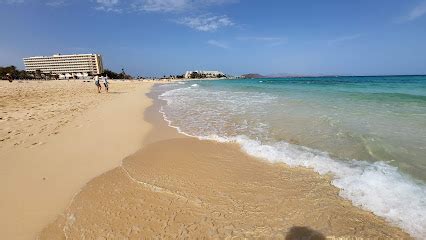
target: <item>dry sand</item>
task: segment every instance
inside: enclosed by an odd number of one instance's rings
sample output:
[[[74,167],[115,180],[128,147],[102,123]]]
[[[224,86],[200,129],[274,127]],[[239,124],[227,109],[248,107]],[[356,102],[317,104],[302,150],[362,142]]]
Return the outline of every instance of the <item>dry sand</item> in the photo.
[[[110,93],[98,94],[93,82],[73,81],[15,81],[11,83],[0,80],[0,210],[2,218],[0,220],[0,239],[34,239],[44,226],[55,220],[59,214],[65,210],[73,197],[88,181],[101,174],[120,165],[122,159],[138,150],[144,137],[152,126],[143,121],[143,110],[152,103],[145,95],[153,84],[134,81],[111,81]]]
[[[151,142],[137,153],[125,159],[122,165],[90,181],[76,197],[67,210],[53,223],[46,227],[40,236],[41,239],[127,239],[160,238],[170,239],[179,238],[232,238],[321,239],[328,237],[351,237],[383,239],[391,238],[406,239],[411,238],[398,228],[391,226],[383,220],[369,212],[358,209],[338,196],[338,189],[330,185],[330,177],[321,176],[308,169],[298,168],[290,168],[284,165],[270,164],[242,153],[236,145],[205,141],[182,136],[166,126],[154,106],[147,110],[145,118],[155,126],[144,141]]]

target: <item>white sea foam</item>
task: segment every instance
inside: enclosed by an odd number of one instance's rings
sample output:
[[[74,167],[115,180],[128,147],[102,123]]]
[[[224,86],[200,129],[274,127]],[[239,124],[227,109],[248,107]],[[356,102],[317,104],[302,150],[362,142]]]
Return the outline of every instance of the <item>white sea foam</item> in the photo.
[[[356,206],[370,211],[379,216],[383,217],[390,222],[404,229],[414,237],[421,239],[426,238],[426,190],[425,186],[417,183],[400,173],[397,168],[382,162],[369,163],[369,162],[355,160],[348,162],[334,160],[325,153],[318,152],[304,147],[297,146],[284,142],[279,142],[272,145],[264,145],[258,141],[250,139],[245,136],[240,136],[228,138],[218,136],[198,137],[203,140],[212,140],[220,142],[231,142],[238,143],[245,152],[252,156],[266,160],[275,163],[285,163],[291,167],[299,166],[312,169],[320,174],[332,174],[334,177],[332,184],[340,189],[340,196],[349,200]]]
[[[331,174],[334,176],[332,184],[340,189],[340,196],[351,201],[354,205],[366,210],[368,210],[405,230],[414,237],[418,239],[424,239],[426,236],[426,188],[424,184],[415,182],[416,181],[399,172],[397,168],[390,165],[384,162],[377,162],[373,163],[364,161],[353,160],[349,161],[333,159],[326,153],[288,143],[283,141],[270,144],[266,144],[260,141],[251,139],[246,136],[227,137],[214,134],[206,136],[193,136],[203,140],[212,140],[220,142],[233,142],[239,144],[242,150],[252,156],[269,161],[273,163],[284,163],[293,167],[298,166],[312,169],[320,174]],[[173,104],[180,100],[182,96],[180,91],[173,90],[161,95],[163,100],[167,100],[167,104]],[[174,126],[173,122],[167,117],[167,114],[162,107],[160,111],[170,126],[176,128],[179,132],[188,136],[192,135],[183,131],[179,126]]]
[[[192,84],[191,87],[198,87],[200,85],[196,84]]]
[[[163,107],[161,107],[159,111],[163,116],[163,118],[168,124],[168,126],[177,130],[177,132],[183,135],[190,137],[197,137],[192,135],[191,135],[184,132],[178,127],[173,125],[172,124],[171,120],[168,119],[164,111]]]

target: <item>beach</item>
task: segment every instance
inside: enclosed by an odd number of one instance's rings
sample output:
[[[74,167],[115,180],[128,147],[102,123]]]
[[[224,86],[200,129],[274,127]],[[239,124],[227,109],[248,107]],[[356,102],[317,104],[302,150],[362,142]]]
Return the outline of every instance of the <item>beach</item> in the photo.
[[[244,153],[269,163],[281,163],[293,167],[307,168],[319,174],[332,176],[331,184],[339,189],[339,196],[349,201],[355,206],[371,212],[420,239],[426,237],[426,213],[425,156],[424,140],[426,136],[424,116],[426,108],[425,76],[391,76],[341,77],[268,78],[260,79],[243,79],[228,81],[196,81],[171,85],[163,85],[153,89],[164,102],[160,109],[166,121],[181,133],[201,139],[224,143],[238,144]]]
[[[164,100],[164,93],[179,85],[191,88],[198,88],[198,84],[189,83],[159,84],[135,81],[112,81],[110,94],[97,93],[92,82],[73,81],[9,82],[0,82],[2,111],[1,175],[0,180],[2,197],[0,207],[3,214],[0,231],[1,237],[7,239],[74,239],[209,238],[250,238],[297,239],[309,237],[313,239],[353,238],[412,239],[410,235],[396,224],[362,207],[357,206],[349,199],[342,197],[342,190],[335,186],[333,174],[320,174],[309,167],[292,166],[280,161],[272,162],[262,157],[256,157],[237,141],[227,141],[196,137],[183,132],[184,128],[174,126],[173,118],[166,106],[171,107],[170,101]],[[202,116],[191,115],[195,119]],[[181,110],[182,117],[187,114]]]
[[[1,109],[0,132],[1,136],[0,149],[1,168],[0,179],[0,211],[2,215],[0,222],[0,235],[2,239],[35,239],[44,226],[55,220],[59,214],[65,210],[73,198],[88,181],[101,174],[120,165],[122,159],[140,149],[143,136],[150,130],[150,124],[143,121],[144,108],[152,104],[145,95],[153,84],[136,81],[111,81],[110,92],[98,94],[94,82],[72,81],[15,81],[11,83],[0,80],[0,101]]]
[[[331,176],[323,176],[305,168],[296,168],[283,164],[272,164],[242,152],[239,145],[208,140],[202,140],[179,133],[168,125],[159,111],[161,107],[161,101],[155,100],[155,94],[149,94],[154,100],[154,104],[145,110],[145,121],[152,124],[150,131],[145,137],[143,147],[137,152],[125,158],[121,165],[91,180],[75,197],[67,209],[56,220],[44,228],[39,239],[89,239],[192,238],[258,238],[295,239],[308,236],[314,239],[321,239],[337,237],[381,238],[411,239],[408,234],[372,213],[358,208],[339,196],[339,190],[330,184]]]
[[[267,1],[211,0],[98,0],[82,1],[60,0],[0,0],[0,16],[8,20],[0,42],[0,227],[0,240],[52,240],[221,239],[274,239],[297,240],[349,239],[403,239],[426,240],[426,44],[426,0],[406,1]]]

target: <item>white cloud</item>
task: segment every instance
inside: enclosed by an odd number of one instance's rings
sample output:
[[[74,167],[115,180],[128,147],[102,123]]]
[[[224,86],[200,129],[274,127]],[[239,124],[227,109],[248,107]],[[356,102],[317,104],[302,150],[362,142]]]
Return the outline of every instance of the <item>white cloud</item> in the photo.
[[[95,4],[95,9],[110,12],[136,11],[155,12],[172,12],[195,11],[202,10],[212,6],[216,6],[225,4],[234,3],[238,2],[240,0],[87,0]],[[39,0],[44,4],[48,6],[54,7],[63,6],[68,4],[73,1],[67,0]],[[17,4],[32,0],[0,0],[0,5],[1,3],[12,4]]]
[[[213,46],[225,49],[229,49],[229,45],[227,43],[215,40],[210,40],[208,41],[207,42],[207,43]]]
[[[416,6],[409,12],[407,16],[403,17],[403,18],[402,22],[411,21],[421,17],[425,15],[426,15],[426,1],[424,1],[422,2]]]
[[[95,8],[95,9],[109,12],[120,12],[122,11],[120,7],[119,6],[119,0],[97,0],[95,1],[97,5]]]
[[[340,43],[340,42],[349,41],[356,39],[362,36],[359,34],[353,34],[355,35],[350,35],[344,36],[329,40],[328,43],[328,45],[334,45]]]
[[[185,17],[180,19],[176,21],[178,23],[189,27],[196,30],[206,32],[210,32],[218,30],[220,28],[232,26],[235,24],[231,21],[231,19],[224,15],[225,16],[200,15],[202,16],[190,17]]]
[[[278,46],[287,43],[287,38],[283,37],[238,37],[237,39],[239,40],[256,42],[257,43],[261,43],[270,46]]]
[[[47,6],[56,7],[63,6],[67,4],[67,0],[46,0],[44,1]],[[23,3],[27,0],[0,0],[0,3],[13,4],[18,4]]]
[[[186,0],[139,0],[132,3],[131,6],[134,10],[146,11],[151,12],[165,12],[180,11],[188,7],[188,1]]]
[[[67,4],[67,1],[65,0],[50,0],[46,2],[46,5],[52,7],[59,7],[63,6]]]
[[[22,3],[25,1],[23,0],[0,0],[0,3],[13,4],[17,4]]]
[[[204,8],[215,5],[219,5],[238,2],[238,0],[134,0],[131,4],[131,8],[138,11],[159,12],[179,12],[179,11]]]

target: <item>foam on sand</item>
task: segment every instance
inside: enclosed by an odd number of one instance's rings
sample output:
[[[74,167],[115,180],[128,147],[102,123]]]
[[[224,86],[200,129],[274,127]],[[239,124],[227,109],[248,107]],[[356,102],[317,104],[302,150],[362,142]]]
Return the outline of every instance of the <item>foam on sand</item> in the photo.
[[[329,174],[333,176],[332,184],[340,189],[340,196],[351,201],[356,206],[371,212],[402,228],[416,238],[423,239],[426,235],[426,185],[400,172],[397,168],[382,161],[372,162],[357,160],[346,160],[333,158],[327,153],[282,141],[275,142],[271,141],[262,141],[261,137],[255,140],[253,134],[249,137],[244,135],[232,136],[218,127],[229,126],[229,119],[225,119],[229,114],[223,113],[226,109],[218,108],[210,109],[205,116],[195,116],[194,111],[186,111],[187,108],[196,109],[201,115],[210,101],[203,101],[207,103],[200,106],[188,105],[196,94],[198,100],[210,97],[231,109],[231,113],[237,111],[251,110],[255,104],[258,109],[275,100],[271,100],[259,93],[253,94],[247,94],[236,92],[229,92],[225,95],[218,91],[210,91],[202,90],[190,92],[189,88],[171,90],[164,93],[159,97],[167,102],[172,112],[178,110],[178,115],[167,112],[168,108],[160,109],[164,117],[171,127],[175,127],[180,133],[193,136],[203,140],[213,140],[221,142],[230,142],[237,143],[241,146],[242,150],[252,156],[266,160],[273,163],[284,163],[290,166],[310,168],[322,175]],[[250,102],[251,108],[246,108],[245,102]],[[244,127],[237,124],[229,128]],[[187,118],[176,118],[182,116],[191,116]],[[191,128],[193,124],[197,125]]]
[[[339,161],[334,160],[325,153],[294,145],[284,142],[280,142],[273,145],[264,145],[258,141],[250,139],[245,136],[226,138],[216,136],[200,137],[200,139],[215,140],[221,142],[233,142],[238,143],[245,152],[252,156],[259,158],[264,159],[273,163],[283,163],[294,167],[298,166],[310,168],[321,174],[333,174],[333,179],[332,184],[340,189],[340,196],[345,198],[351,200],[354,205],[370,211],[379,216],[383,217],[394,224],[399,226],[416,238],[421,239],[426,236],[426,190],[425,186],[415,182],[398,171],[396,167],[391,166],[383,162],[370,163],[363,161],[358,161],[354,160],[349,162]]]
[[[248,238],[283,239],[290,234],[295,226],[303,226],[309,236],[346,237],[356,236],[366,238],[408,238],[408,234],[397,228],[388,225],[385,221],[370,213],[360,210],[338,196],[336,188],[329,185],[325,178],[311,171],[302,168],[294,169],[284,166],[277,167],[252,158],[240,151],[236,144],[225,144],[212,141],[201,141],[195,138],[174,138],[146,145],[141,151],[125,159],[123,165],[92,180],[76,197],[69,209],[44,231],[39,239],[58,239],[64,235],[71,239],[79,239],[83,236],[88,239],[107,238],[139,239],[144,238],[189,239],[206,238],[211,239]]]
[[[197,137],[201,140],[211,140],[223,143],[238,143],[243,151],[252,156],[266,160],[273,163],[284,163],[292,167],[304,167],[312,169],[322,175],[327,174],[333,175],[333,179],[332,184],[340,189],[340,196],[351,201],[356,206],[366,210],[371,211],[378,216],[383,217],[390,222],[402,228],[416,238],[421,239],[426,235],[426,191],[425,186],[415,182],[398,171],[396,167],[391,166],[383,162],[372,163],[354,160],[347,162],[333,160],[328,154],[303,147],[294,145],[284,142],[280,142],[273,145],[265,145],[258,141],[250,139],[245,136],[240,136],[228,138],[213,135],[211,136],[192,136]],[[168,119],[166,114],[162,108],[160,111],[163,115],[169,126],[175,128],[178,132],[187,136],[191,135],[182,131],[179,127],[173,126],[172,122]]]

